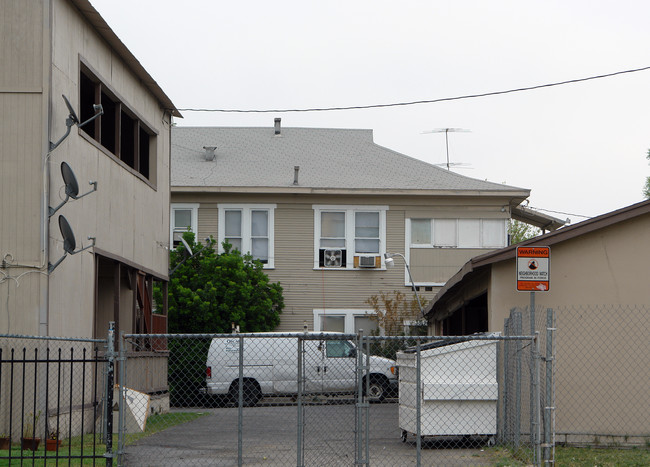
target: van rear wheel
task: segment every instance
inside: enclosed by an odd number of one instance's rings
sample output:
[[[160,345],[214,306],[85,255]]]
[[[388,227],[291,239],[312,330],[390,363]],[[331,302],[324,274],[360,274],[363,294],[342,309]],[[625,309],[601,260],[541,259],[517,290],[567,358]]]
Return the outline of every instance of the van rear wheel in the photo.
[[[258,382],[249,378],[248,380],[244,380],[242,398],[244,407],[251,407],[256,405],[262,397],[261,389]],[[231,385],[229,393],[232,401],[238,406],[239,398],[239,386],[238,381],[234,381]]]

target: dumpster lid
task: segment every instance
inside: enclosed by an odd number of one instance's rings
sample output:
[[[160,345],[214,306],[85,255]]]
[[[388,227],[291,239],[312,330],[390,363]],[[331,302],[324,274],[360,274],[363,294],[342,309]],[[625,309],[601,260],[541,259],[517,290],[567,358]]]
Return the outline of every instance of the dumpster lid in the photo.
[[[473,340],[472,337],[495,337],[500,335],[500,333],[490,332],[482,332],[464,336],[454,336],[447,339],[442,339],[427,343],[420,346],[420,350],[422,351],[446,346],[456,344]],[[417,351],[417,347],[409,347],[401,352],[408,353],[414,353]]]

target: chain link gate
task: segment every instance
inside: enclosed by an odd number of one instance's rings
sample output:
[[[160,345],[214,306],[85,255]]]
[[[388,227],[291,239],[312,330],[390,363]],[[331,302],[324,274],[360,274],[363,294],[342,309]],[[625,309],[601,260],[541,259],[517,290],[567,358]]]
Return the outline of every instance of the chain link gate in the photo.
[[[516,359],[506,357],[507,351],[536,353],[536,338],[524,335],[390,337],[329,333],[261,333],[217,335],[122,335],[118,359],[119,387],[114,405],[119,405],[119,465],[243,465],[250,464],[311,466],[418,465],[490,465],[483,447],[495,441],[508,445],[513,421],[527,414],[523,403],[519,403],[520,414],[506,408],[503,397],[525,387],[531,392],[522,399],[539,406],[540,385],[524,387],[521,382],[540,369],[535,356],[526,371],[505,371]],[[541,437],[527,438],[526,424],[519,422],[519,445],[539,453]],[[146,394],[133,389],[152,382],[163,373],[166,386]],[[531,454],[530,461],[540,464],[539,454]],[[478,351],[489,346],[491,351],[484,355]]]

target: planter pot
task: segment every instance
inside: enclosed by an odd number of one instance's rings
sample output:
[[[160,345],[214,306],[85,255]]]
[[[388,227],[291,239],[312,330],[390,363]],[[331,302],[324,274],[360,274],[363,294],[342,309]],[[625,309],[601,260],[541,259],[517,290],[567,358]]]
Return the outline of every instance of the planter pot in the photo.
[[[22,449],[25,450],[30,450],[35,451],[38,449],[41,439],[39,438],[22,438]]]
[[[1,437],[0,440],[0,450],[9,450],[11,445],[11,441],[10,437]]]
[[[61,440],[53,439],[46,439],[46,450],[49,451],[56,451],[58,447],[62,444]]]

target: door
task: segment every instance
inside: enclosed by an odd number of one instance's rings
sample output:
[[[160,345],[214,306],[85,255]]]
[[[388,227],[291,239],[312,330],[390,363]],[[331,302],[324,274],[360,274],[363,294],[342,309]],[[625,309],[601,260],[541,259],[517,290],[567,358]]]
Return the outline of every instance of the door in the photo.
[[[324,342],[321,340],[303,340],[303,358],[304,392],[309,393],[323,393],[324,358]]]
[[[329,340],[325,342],[325,352],[323,366],[323,390],[327,392],[353,392],[356,388],[356,348],[352,343],[346,340]]]

